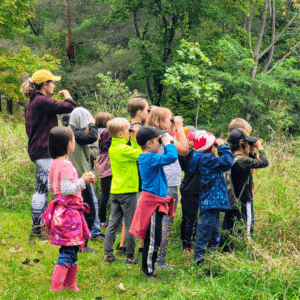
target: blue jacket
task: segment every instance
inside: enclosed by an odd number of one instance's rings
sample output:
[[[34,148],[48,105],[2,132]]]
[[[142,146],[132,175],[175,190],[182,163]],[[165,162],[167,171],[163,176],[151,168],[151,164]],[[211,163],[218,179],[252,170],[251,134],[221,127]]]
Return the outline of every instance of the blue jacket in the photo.
[[[169,144],[164,147],[164,154],[160,155],[156,153],[146,154],[140,154],[139,159],[139,164],[140,172],[142,179],[142,190],[163,198],[167,196],[168,190],[168,185],[166,176],[163,167],[170,164],[174,163],[178,158],[177,150],[175,145]]]
[[[200,152],[194,153],[189,165],[190,172],[195,174],[199,174],[200,180],[202,185],[201,187],[202,189],[199,200],[200,204],[200,210],[218,210],[222,211],[226,210],[231,209],[227,191],[224,177],[223,172],[229,171],[233,162],[233,156],[232,152],[225,143],[218,148],[219,157],[215,157],[214,155]]]

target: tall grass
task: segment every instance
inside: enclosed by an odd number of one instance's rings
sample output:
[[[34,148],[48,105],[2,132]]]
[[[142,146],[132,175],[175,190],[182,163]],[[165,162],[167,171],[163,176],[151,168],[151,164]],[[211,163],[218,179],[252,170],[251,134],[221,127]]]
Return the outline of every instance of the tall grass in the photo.
[[[94,299],[98,297],[105,299],[300,299],[300,173],[300,153],[298,140],[276,138],[266,146],[270,164],[268,168],[258,170],[254,175],[255,188],[254,203],[256,223],[255,231],[251,244],[244,238],[236,239],[236,249],[231,253],[208,252],[205,262],[200,268],[192,264],[193,253],[186,253],[181,251],[180,230],[181,211],[179,205],[171,235],[171,241],[167,254],[168,262],[174,269],[170,271],[157,271],[165,277],[160,281],[141,278],[140,266],[128,266],[124,264],[125,257],[118,257],[122,262],[110,265],[101,262],[103,251],[103,242],[90,243],[100,253],[96,255],[86,254],[79,254],[80,271],[78,281],[81,291],[76,294],[66,290],[55,297],[63,299]],[[53,298],[49,291],[49,283],[57,255],[57,247],[39,242],[34,246],[27,243],[30,224],[30,200],[35,184],[34,164],[29,160],[27,152],[27,138],[23,124],[10,117],[0,118],[0,240],[5,239],[7,244],[0,247],[0,270],[3,270],[0,280],[0,294],[2,299],[49,299]],[[32,260],[36,258],[40,258],[40,263],[27,266],[20,263],[27,257]],[[13,254],[7,250],[16,244],[23,248],[22,252]],[[122,282],[127,290],[121,290],[118,286]]]
[[[27,151],[27,136],[25,130],[25,123],[14,117],[11,117],[7,115],[0,116],[0,209],[13,209],[19,211],[30,208],[31,195],[33,191],[35,183],[35,169],[34,165],[30,160]]]

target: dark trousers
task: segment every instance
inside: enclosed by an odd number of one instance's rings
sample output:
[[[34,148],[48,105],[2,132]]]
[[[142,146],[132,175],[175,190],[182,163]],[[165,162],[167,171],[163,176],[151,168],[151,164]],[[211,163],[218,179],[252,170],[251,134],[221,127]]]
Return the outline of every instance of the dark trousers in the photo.
[[[160,212],[158,212],[158,208],[153,214],[148,228],[146,234],[144,241],[144,246],[142,254],[142,271],[148,275],[152,274],[153,273],[155,268],[154,265],[156,261],[157,257],[158,250],[160,246],[162,237],[162,222],[164,214]]]
[[[93,194],[91,188],[91,184],[86,185],[86,187],[87,188],[82,191],[83,202],[88,204],[90,207],[90,213],[84,213],[84,216],[88,226],[89,230],[92,231],[92,229],[95,219],[95,207],[93,199]],[[86,244],[87,246],[87,242],[86,240]]]
[[[79,246],[61,246],[59,250],[60,255],[59,256],[59,260],[58,258],[57,264],[67,267],[75,265],[76,261],[78,260],[77,258],[77,254],[79,250]]]
[[[193,195],[195,196],[190,196],[188,197],[182,196],[181,200],[182,212],[181,233],[181,238],[186,248],[191,248],[191,244],[193,240],[197,230],[197,217],[199,209],[199,195]]]
[[[106,221],[107,204],[109,200],[111,186],[112,176],[106,176],[108,177],[101,178],[101,195],[99,199],[99,215],[100,223],[105,223]]]
[[[222,229],[226,231],[222,233],[222,237],[220,245],[223,249],[223,251],[231,251],[234,247],[233,243],[228,242],[229,236],[235,236],[238,232],[237,223],[243,220],[246,226],[246,231],[248,235],[253,232],[254,227],[255,223],[253,206],[253,202],[241,203],[241,210],[234,210],[226,211],[223,220]]]

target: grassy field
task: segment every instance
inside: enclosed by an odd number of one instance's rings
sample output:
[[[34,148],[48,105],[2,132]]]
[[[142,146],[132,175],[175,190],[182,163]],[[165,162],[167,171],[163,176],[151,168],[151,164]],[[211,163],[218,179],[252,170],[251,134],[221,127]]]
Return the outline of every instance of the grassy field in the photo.
[[[77,293],[66,290],[59,293],[50,293],[49,290],[53,269],[58,256],[58,247],[36,240],[34,245],[28,242],[30,227],[30,198],[35,185],[34,166],[29,160],[26,149],[27,140],[24,125],[11,118],[0,119],[0,241],[4,240],[0,246],[0,299],[178,299],[300,299],[300,200],[300,159],[299,142],[294,140],[284,142],[279,138],[266,146],[271,166],[255,173],[255,198],[256,228],[252,243],[247,243],[245,239],[234,240],[236,247],[233,253],[209,252],[203,266],[195,267],[192,263],[192,253],[182,253],[180,238],[180,208],[177,212],[167,258],[173,270],[157,271],[163,276],[160,280],[146,278],[141,274],[140,265],[132,266],[124,263],[126,257],[122,255],[116,257],[121,261],[112,264],[102,263],[103,242],[90,242],[99,254],[79,254],[78,286],[81,290]],[[20,252],[13,253],[8,250],[17,246],[21,248]],[[21,264],[27,258],[31,260],[29,264]],[[120,283],[124,285],[125,291],[119,287]]]

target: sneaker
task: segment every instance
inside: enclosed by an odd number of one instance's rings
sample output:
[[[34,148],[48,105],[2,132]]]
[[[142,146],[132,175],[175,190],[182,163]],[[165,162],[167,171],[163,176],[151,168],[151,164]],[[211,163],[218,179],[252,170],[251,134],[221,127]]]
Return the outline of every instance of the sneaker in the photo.
[[[126,264],[138,264],[139,262],[140,261],[136,258],[127,258],[125,261]]]
[[[127,247],[120,247],[120,243],[119,243],[116,248],[118,254],[122,253],[125,254],[126,248]]]
[[[100,227],[103,228],[107,229],[108,225],[108,223],[106,222],[102,223],[100,223]]]
[[[114,256],[110,256],[104,255],[103,258],[103,262],[107,262],[111,263],[117,261],[116,257]]]
[[[95,254],[100,252],[96,251],[92,248],[88,246],[85,246],[83,250],[83,252],[88,253],[90,253]]]
[[[29,236],[31,238],[35,237],[40,239],[43,240],[49,240],[50,238],[50,233],[48,229],[45,225],[32,225],[32,229]]]
[[[193,262],[198,266],[202,265],[204,261],[204,258],[200,258],[202,259],[198,259]]]
[[[145,276],[148,276],[150,278],[161,278],[162,276],[158,274],[154,273],[150,274]]]
[[[142,253],[143,252],[143,248],[139,247],[138,252],[138,253]]]
[[[186,248],[185,247],[184,252],[191,252],[192,250],[192,248]]]
[[[156,263],[155,265],[155,269],[164,270],[169,269],[173,269],[171,268],[170,268],[168,264],[166,263],[162,264]]]
[[[91,241],[101,241],[105,240],[105,234],[101,233],[99,235],[95,236],[93,236],[91,237]]]

